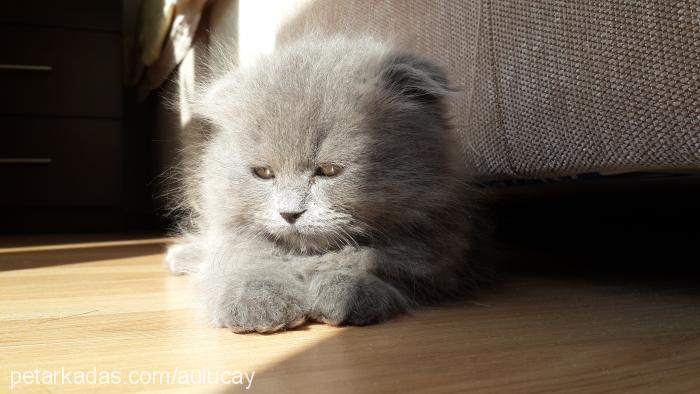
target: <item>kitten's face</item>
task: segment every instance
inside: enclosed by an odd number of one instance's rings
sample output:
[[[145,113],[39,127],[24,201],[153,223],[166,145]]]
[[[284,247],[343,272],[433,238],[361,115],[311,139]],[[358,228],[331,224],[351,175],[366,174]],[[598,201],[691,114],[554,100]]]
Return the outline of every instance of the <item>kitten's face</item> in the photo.
[[[301,248],[326,248],[356,242],[354,238],[363,231],[362,224],[355,215],[360,208],[355,205],[356,199],[353,195],[358,187],[363,164],[357,160],[362,148],[344,150],[337,147],[336,133],[319,130],[320,126],[314,122],[309,124],[287,121],[280,117],[281,122],[275,127],[270,125],[264,130],[279,129],[279,133],[263,133],[256,138],[250,134],[236,138],[239,147],[221,153],[229,155],[222,164],[220,171],[229,171],[231,178],[230,198],[236,201],[236,212],[228,216],[235,219],[235,225],[242,225],[256,233]],[[356,138],[354,143],[361,143],[360,138]],[[289,128],[281,128],[285,123]]]
[[[415,81],[411,80],[410,93],[404,86],[397,90],[393,74],[385,72],[398,64],[387,58],[382,47],[357,48],[345,41],[332,46],[307,46],[291,49],[263,61],[256,68],[242,72],[231,85],[222,84],[210,96],[210,108],[216,108],[210,116],[218,130],[208,147],[204,163],[204,211],[209,220],[230,231],[274,240],[293,249],[304,250],[327,250],[357,243],[369,237],[378,237],[397,229],[409,227],[429,218],[435,207],[450,203],[454,197],[455,172],[448,151],[448,134],[438,100],[424,92],[416,93]]]

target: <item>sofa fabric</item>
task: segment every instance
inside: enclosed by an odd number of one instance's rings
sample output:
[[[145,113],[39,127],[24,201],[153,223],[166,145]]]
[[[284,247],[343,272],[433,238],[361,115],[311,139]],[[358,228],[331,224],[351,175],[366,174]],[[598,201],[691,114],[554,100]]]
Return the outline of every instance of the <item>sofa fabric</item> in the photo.
[[[445,67],[453,84],[463,92],[454,101],[455,128],[461,137],[465,163],[475,177],[487,179],[533,178],[595,172],[610,172],[700,169],[700,0],[654,1],[618,0],[607,1],[443,0],[312,0],[279,31],[278,44],[292,40],[311,29],[329,34],[366,32],[394,40],[401,45],[425,55]]]

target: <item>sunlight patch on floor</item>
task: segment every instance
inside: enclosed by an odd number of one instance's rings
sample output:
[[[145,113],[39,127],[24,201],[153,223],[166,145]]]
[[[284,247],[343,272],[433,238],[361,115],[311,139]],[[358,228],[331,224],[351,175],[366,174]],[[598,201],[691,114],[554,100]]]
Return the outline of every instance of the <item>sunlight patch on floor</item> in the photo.
[[[109,247],[122,246],[146,245],[170,243],[172,239],[167,237],[163,238],[154,238],[127,240],[110,241],[88,242],[67,243],[47,245],[18,246],[16,247],[0,247],[0,253],[36,252],[87,248]]]

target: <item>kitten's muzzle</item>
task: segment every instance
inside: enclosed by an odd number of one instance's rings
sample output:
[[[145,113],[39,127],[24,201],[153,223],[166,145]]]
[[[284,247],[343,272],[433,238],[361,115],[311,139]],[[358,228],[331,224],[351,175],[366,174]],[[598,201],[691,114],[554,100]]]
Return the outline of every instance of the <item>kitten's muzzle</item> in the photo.
[[[280,212],[280,214],[284,220],[288,222],[290,224],[294,224],[296,221],[306,210],[302,210],[304,211],[292,212]]]

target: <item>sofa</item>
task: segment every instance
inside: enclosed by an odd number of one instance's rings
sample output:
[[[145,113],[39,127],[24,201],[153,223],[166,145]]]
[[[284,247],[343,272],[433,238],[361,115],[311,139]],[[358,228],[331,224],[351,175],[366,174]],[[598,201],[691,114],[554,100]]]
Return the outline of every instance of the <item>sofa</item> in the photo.
[[[398,44],[423,54],[444,66],[451,80],[462,93],[454,102],[455,127],[461,138],[465,164],[474,177],[484,179],[512,179],[557,177],[591,173],[612,174],[632,172],[688,171],[700,168],[700,6],[697,1],[598,1],[448,0],[426,1],[384,0],[315,0],[307,3],[279,29],[278,42],[289,41],[311,29],[332,34],[338,32],[366,32],[395,39]]]
[[[198,64],[209,45],[214,42],[244,63],[311,30],[325,34],[370,34],[395,41],[398,46],[422,54],[445,67],[454,86],[462,92],[452,101],[455,132],[459,134],[466,168],[475,179],[488,183],[513,182],[626,174],[689,174],[700,168],[700,7],[695,0],[664,1],[622,0],[605,1],[589,0],[575,2],[511,0],[352,0],[222,0],[205,2],[206,22],[198,29],[206,38],[195,43],[192,63]],[[186,96],[195,83],[180,86],[180,94]],[[173,133],[164,131],[158,138],[167,139]]]

